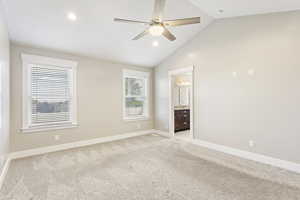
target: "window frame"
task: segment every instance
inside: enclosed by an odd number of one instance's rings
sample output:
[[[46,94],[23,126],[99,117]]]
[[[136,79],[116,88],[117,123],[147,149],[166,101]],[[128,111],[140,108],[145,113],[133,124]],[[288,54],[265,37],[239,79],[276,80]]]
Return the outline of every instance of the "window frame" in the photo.
[[[149,110],[150,112],[149,104],[149,100],[150,92],[149,94],[150,88],[149,90],[150,83],[149,85],[150,77],[150,72],[140,71],[124,69],[123,72],[122,78],[123,80],[123,99],[122,97],[123,103],[123,120],[127,121],[131,121],[148,120],[149,118]],[[142,115],[138,116],[133,116],[129,117],[126,113],[126,97],[127,99],[126,92],[126,78],[130,78],[143,79],[145,82],[145,89],[144,87],[145,93],[145,99],[144,106],[145,104],[144,112],[146,112]]]
[[[77,117],[77,67],[78,63],[74,61],[67,60],[47,57],[27,54],[21,54],[23,67],[23,91],[22,95],[23,103],[22,126],[21,131],[25,133],[37,132],[44,131],[62,129],[70,128],[74,128],[78,126]],[[54,69],[61,69],[68,70],[70,74],[70,91],[71,95],[70,106],[70,121],[60,122],[54,122],[39,124],[32,124],[31,120],[32,114],[32,102],[31,81],[32,64],[41,65],[45,65]]]

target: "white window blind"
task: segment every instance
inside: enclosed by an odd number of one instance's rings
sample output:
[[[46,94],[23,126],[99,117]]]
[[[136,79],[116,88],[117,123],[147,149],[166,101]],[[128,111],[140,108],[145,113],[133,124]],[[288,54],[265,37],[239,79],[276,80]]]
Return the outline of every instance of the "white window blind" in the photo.
[[[59,123],[71,121],[70,114],[71,93],[70,80],[69,70],[50,67],[39,65],[31,65],[31,95],[32,109],[31,116],[32,124]]]
[[[23,64],[23,131],[26,132],[40,131],[50,129],[71,128],[77,125],[76,108],[76,69],[77,63],[72,61],[58,59],[38,56],[22,54]]]

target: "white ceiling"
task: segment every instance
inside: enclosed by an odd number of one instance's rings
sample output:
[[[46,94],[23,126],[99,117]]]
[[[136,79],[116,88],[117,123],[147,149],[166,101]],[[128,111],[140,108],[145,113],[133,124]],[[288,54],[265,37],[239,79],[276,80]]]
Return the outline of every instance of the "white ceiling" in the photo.
[[[202,23],[194,25],[169,28],[177,37],[176,42],[171,42],[162,37],[156,37],[148,36],[137,41],[130,40],[138,34],[143,31],[145,27],[141,25],[116,23],[112,21],[114,17],[142,20],[148,21],[151,18],[154,4],[154,0],[49,0],[3,0],[5,4],[6,16],[8,23],[9,33],[12,41],[35,46],[42,47],[114,61],[124,63],[142,66],[155,66],[198,33],[202,29],[213,21],[213,18],[221,18],[266,13],[300,9],[300,0],[167,0],[165,14],[166,19],[180,18],[202,16]],[[68,12],[72,12],[76,13],[78,20],[74,22],[68,20],[66,16]],[[156,47],[152,46],[152,41],[158,41],[160,46]],[[225,12],[219,13],[220,8]]]
[[[52,0],[5,0],[5,5],[9,32],[12,41],[74,53],[84,55],[111,60],[118,62],[142,66],[153,66],[157,64],[200,31],[205,26],[213,19],[199,10],[199,8],[187,0],[167,0],[165,14],[166,19],[201,16],[203,20],[201,24],[169,28],[177,37],[176,42],[171,42],[162,37],[147,36],[137,41],[130,40],[145,29],[145,25],[126,24],[113,22],[113,18],[115,17],[150,21],[154,5],[154,0]],[[71,11],[77,14],[78,20],[73,22],[66,18],[67,13]],[[158,47],[153,47],[152,42],[156,40],[160,43]]]
[[[262,14],[268,13],[279,12],[295,10],[300,10],[300,0],[189,0],[196,5],[200,7],[202,10],[215,18],[221,18],[241,16],[249,15]],[[220,14],[219,10],[224,10],[224,12]]]

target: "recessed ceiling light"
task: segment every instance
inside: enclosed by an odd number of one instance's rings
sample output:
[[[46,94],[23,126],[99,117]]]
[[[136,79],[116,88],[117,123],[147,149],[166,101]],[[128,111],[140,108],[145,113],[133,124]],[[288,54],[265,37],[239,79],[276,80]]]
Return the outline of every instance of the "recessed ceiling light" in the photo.
[[[158,41],[155,41],[151,44],[155,47],[159,46],[159,45]]]
[[[77,15],[76,17],[75,13],[71,12],[69,13],[68,14],[68,19],[72,21],[76,21],[77,19]]]

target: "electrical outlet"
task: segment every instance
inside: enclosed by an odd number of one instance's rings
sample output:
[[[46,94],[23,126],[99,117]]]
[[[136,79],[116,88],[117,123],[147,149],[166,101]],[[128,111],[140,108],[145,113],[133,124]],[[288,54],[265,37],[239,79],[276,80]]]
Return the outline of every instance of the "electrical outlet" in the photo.
[[[54,138],[56,141],[60,140],[60,135],[55,135]]]
[[[254,141],[252,140],[249,141],[249,146],[252,147],[254,146]]]

